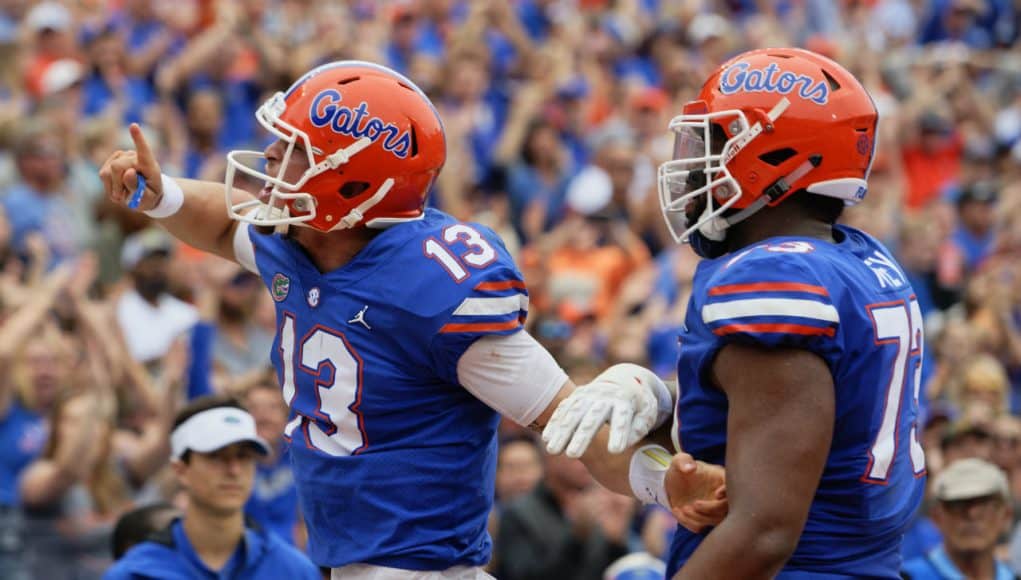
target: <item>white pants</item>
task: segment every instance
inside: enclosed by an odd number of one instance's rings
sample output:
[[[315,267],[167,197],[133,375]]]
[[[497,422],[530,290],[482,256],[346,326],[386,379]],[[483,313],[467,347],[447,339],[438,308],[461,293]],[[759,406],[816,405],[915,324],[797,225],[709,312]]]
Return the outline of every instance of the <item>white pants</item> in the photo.
[[[331,569],[331,580],[493,580],[493,576],[485,572],[482,568],[476,567],[459,566],[440,571],[415,571],[363,564],[351,564],[343,567]]]

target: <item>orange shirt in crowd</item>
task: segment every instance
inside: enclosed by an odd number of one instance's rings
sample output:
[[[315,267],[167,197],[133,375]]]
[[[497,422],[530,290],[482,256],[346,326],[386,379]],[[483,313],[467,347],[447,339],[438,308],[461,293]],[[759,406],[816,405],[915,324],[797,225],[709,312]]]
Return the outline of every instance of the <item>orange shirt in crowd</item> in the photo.
[[[959,137],[955,136],[947,140],[946,144],[934,151],[927,152],[915,145],[905,145],[902,154],[905,177],[908,186],[905,201],[906,208],[914,210],[922,208],[938,198],[943,188],[959,179],[960,163],[963,145]]]
[[[574,323],[584,316],[594,314],[597,319],[604,319],[610,312],[621,284],[630,274],[651,259],[647,249],[643,246],[631,253],[618,246],[609,246],[587,249],[580,249],[566,246],[556,250],[550,255],[547,265],[549,274],[548,289],[554,302],[560,305],[559,313],[567,322]]]

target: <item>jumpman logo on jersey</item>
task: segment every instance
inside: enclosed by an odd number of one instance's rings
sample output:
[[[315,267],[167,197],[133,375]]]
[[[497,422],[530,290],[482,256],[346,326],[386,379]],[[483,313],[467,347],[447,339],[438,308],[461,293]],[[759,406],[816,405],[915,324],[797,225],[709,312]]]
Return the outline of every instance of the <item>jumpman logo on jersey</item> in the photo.
[[[355,317],[347,321],[350,324],[357,323],[361,323],[366,328],[371,330],[371,326],[367,323],[364,317],[368,307],[366,304],[355,316]]]

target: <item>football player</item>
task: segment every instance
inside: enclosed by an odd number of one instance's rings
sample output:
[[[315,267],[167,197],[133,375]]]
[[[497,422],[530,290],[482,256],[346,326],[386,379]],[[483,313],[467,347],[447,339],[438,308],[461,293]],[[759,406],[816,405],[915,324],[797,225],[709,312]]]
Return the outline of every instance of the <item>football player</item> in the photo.
[[[680,339],[677,437],[686,452],[703,461],[726,466],[727,513],[718,524],[695,533],[679,527],[669,553],[668,573],[680,578],[899,578],[901,536],[923,497],[925,462],[916,426],[923,341],[920,307],[904,273],[883,245],[862,231],[836,224],[844,207],[862,200],[876,145],[878,115],[873,101],[858,80],[834,61],[800,49],[764,49],[741,54],[720,67],[668,127],[676,134],[674,158],[661,166],[658,174],[661,205],[674,239],[688,242],[701,258]],[[587,387],[578,388],[572,399],[588,398]]]
[[[262,278],[276,304],[278,329],[271,357],[291,412],[286,431],[313,562],[333,568],[334,578],[478,578],[492,548],[485,528],[493,498],[498,412],[523,425],[543,426],[575,387],[552,358],[522,327],[529,305],[525,283],[499,238],[485,226],[461,222],[425,206],[427,195],[445,159],[444,127],[430,101],[411,81],[386,67],[344,60],[315,68],[257,110],[256,119],[277,139],[263,151],[231,151],[225,185],[165,177],[137,126],[130,127],[136,151],[116,151],[99,171],[111,199],[142,210],[187,244],[235,261]],[[631,453],[620,453],[672,417],[673,399],[663,382],[636,364],[611,367],[560,411],[561,427],[549,431],[551,449],[581,455],[604,485],[620,493],[658,494],[662,504],[665,463],[660,456],[659,482],[647,493],[644,478],[629,476]],[[678,516],[694,527],[723,503],[711,494],[721,491],[722,471],[681,456],[671,493],[675,506],[688,505],[692,512]],[[255,197],[235,186],[241,176],[265,184]]]

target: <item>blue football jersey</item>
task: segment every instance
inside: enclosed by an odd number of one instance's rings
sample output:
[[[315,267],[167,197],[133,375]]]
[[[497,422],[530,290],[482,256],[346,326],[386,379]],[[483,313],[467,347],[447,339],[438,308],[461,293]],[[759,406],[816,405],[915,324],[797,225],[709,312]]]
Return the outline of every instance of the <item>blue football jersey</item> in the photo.
[[[725,464],[728,403],[724,393],[709,383],[708,371],[718,350],[730,342],[808,350],[823,358],[831,370],[835,387],[835,426],[831,449],[800,542],[779,578],[898,578],[901,538],[923,496],[925,468],[924,456],[917,438],[919,378],[923,345],[920,308],[903,272],[880,242],[857,230],[839,225],[835,231],[836,243],[793,237],[773,238],[742,251],[699,263],[681,337],[678,375],[681,393],[678,405],[679,435],[682,448],[698,459],[717,464]],[[669,575],[675,573],[705,537],[678,527],[670,552]]]
[[[492,545],[486,527],[494,491],[498,415],[458,384],[457,362],[466,349],[481,336],[519,332],[527,312],[528,297],[521,276],[499,238],[485,226],[462,223],[439,211],[429,209],[422,220],[396,225],[380,233],[343,268],[321,274],[296,242],[283,236],[251,233],[258,270],[276,303],[278,329],[272,356],[292,416],[287,428],[300,503],[309,529],[309,555],[318,565],[333,567],[359,562],[413,570],[439,570],[458,565],[480,566],[489,560]]]

